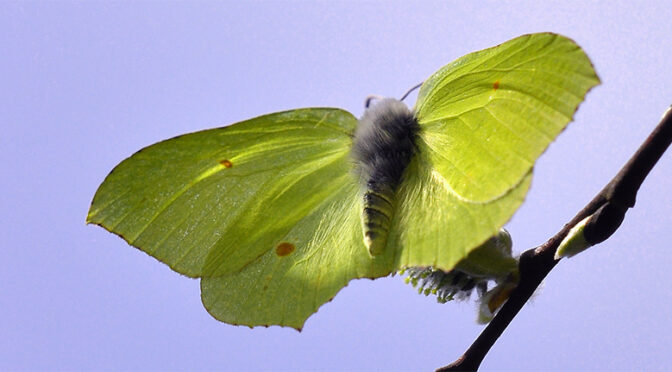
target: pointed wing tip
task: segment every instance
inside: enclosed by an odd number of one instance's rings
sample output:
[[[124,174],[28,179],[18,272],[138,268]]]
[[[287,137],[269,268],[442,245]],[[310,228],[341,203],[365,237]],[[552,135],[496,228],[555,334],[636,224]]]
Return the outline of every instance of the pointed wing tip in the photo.
[[[130,246],[138,250],[143,252],[149,256],[155,259],[161,263],[167,266],[173,271],[179,274],[187,277],[191,279],[196,279],[201,277],[201,273],[188,271],[174,265],[165,262],[148,252],[146,250],[130,241],[128,238],[121,233],[110,228],[104,224],[104,222],[92,219],[92,216],[88,215],[85,222],[86,225],[93,225],[98,226],[102,228],[108,232],[120,238],[126,242]]]
[[[85,224],[88,225],[92,224],[97,225],[103,227],[100,223],[95,220],[95,213],[93,213],[90,209],[88,213],[86,216],[85,220]]]
[[[602,82],[595,70],[591,60],[586,56],[591,68],[592,74],[590,77],[594,79],[594,82],[585,89],[581,98],[581,101],[576,104],[569,120],[563,129],[563,132],[569,124],[575,120],[575,116],[582,104],[586,102],[586,98],[588,94],[595,88],[602,84]]]

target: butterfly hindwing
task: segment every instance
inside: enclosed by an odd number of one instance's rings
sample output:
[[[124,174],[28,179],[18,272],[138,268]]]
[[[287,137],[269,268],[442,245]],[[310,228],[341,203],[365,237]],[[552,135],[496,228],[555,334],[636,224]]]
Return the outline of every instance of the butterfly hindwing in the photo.
[[[338,291],[352,279],[366,277],[373,278],[388,275],[392,268],[393,251],[371,259],[364,245],[360,222],[359,186],[354,183],[352,176],[346,173],[347,178],[338,181],[342,186],[309,214],[295,224],[282,239],[282,243],[237,272],[227,275],[201,279],[202,298],[204,305],[215,318],[230,323],[252,326],[259,325],[282,325],[301,329],[306,319],[323,304],[335,296]]]

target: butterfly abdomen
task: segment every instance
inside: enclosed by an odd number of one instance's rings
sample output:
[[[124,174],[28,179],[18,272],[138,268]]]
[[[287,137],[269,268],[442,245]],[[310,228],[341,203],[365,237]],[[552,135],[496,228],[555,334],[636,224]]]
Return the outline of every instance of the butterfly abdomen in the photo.
[[[359,123],[355,134],[352,151],[363,192],[363,198],[361,219],[364,238],[364,242],[371,255],[378,255],[384,252],[396,204],[396,190],[400,183],[404,172],[410,161],[415,151],[415,138],[419,129],[418,123],[412,113],[404,103],[395,99],[383,99],[372,107],[367,109]]]

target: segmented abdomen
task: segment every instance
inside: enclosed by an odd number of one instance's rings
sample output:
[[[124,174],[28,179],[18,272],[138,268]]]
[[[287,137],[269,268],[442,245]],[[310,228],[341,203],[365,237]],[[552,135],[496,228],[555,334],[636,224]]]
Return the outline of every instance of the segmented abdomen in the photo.
[[[395,196],[394,191],[390,185],[380,185],[373,180],[369,180],[363,198],[363,209],[361,217],[365,244],[368,249],[370,254],[374,256],[383,253],[385,247],[387,243],[387,238],[390,228],[392,218],[394,213],[395,201]]]

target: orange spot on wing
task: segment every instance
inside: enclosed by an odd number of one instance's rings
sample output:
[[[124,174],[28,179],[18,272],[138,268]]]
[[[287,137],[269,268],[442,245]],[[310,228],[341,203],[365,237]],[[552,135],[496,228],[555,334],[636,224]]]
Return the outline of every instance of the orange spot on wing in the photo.
[[[495,90],[499,89],[500,84],[499,79],[497,82],[496,80],[493,84],[493,89]]]
[[[226,168],[231,168],[233,165],[233,163],[227,159],[225,159],[220,161],[220,164]]]
[[[279,244],[278,244],[276,248],[276,254],[280,257],[284,257],[289,255],[295,250],[295,246],[292,244],[287,242],[283,242]]]

